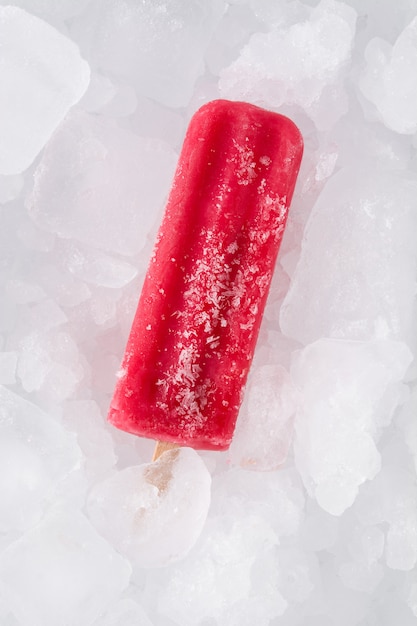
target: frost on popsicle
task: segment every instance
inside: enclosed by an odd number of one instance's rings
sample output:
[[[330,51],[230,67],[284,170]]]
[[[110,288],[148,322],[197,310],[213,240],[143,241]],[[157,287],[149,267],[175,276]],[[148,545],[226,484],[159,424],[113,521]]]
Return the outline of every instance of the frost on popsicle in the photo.
[[[258,259],[264,257],[263,247],[272,237],[276,242],[281,238],[287,211],[284,201],[267,196],[263,202],[259,220],[261,224],[249,234],[248,254],[243,262],[240,247],[235,241],[225,246],[224,235],[211,229],[203,229],[201,235],[201,254],[184,274],[185,291],[183,299],[187,304],[171,314],[180,324],[172,323],[171,328],[177,339],[173,346],[173,356],[178,354],[177,362],[173,357],[171,367],[158,382],[163,396],[174,393],[178,404],[178,414],[183,417],[183,432],[192,436],[196,429],[204,426],[207,416],[204,410],[211,396],[217,389],[214,373],[203,378],[201,363],[207,360],[225,357],[230,359],[231,369],[224,377],[231,380],[235,377],[242,377],[246,372],[240,372],[234,360],[242,346],[250,344],[254,326],[258,318],[259,301],[263,299],[270,281],[272,268],[260,275]],[[236,174],[239,184],[250,184],[256,174],[240,161]],[[169,405],[160,399],[158,406],[162,409],[169,409]],[[226,347],[223,337],[230,332],[230,338]],[[262,193],[262,180],[258,187],[258,194]],[[225,399],[222,404],[227,407],[229,402]],[[238,312],[239,324],[234,321]]]

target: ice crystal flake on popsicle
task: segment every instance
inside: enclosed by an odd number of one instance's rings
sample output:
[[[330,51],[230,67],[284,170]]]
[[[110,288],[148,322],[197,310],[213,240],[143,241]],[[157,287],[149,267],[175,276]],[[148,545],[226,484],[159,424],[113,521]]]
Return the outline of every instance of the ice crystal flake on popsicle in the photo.
[[[206,104],[195,114],[188,129],[165,214],[145,281],[122,367],[127,373],[118,382],[108,417],[113,424],[135,434],[198,448],[227,449],[230,444],[248,372],[252,358],[278,249],[281,241],[302,153],[302,138],[291,120],[246,103],[216,101]]]

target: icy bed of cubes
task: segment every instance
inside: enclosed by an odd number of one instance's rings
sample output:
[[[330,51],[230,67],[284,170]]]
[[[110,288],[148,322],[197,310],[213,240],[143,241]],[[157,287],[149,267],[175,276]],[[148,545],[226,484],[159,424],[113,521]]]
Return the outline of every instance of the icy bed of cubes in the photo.
[[[410,626],[417,618],[417,539],[415,339],[417,61],[417,4],[415,0],[230,0],[17,0],[9,4],[0,0],[0,621],[5,626]],[[187,122],[200,104],[218,97],[245,100],[291,116],[305,137],[305,155],[233,446],[227,453],[180,451],[151,466],[152,443],[109,428],[104,418]]]

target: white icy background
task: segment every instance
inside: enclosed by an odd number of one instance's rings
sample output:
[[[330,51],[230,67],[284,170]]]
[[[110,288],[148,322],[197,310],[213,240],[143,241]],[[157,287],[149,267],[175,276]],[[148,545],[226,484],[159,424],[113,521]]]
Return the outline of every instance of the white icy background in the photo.
[[[417,458],[415,329],[416,254],[417,0],[320,0],[18,0],[10,7],[0,0],[0,533],[0,624],[11,626],[413,626],[417,618]],[[291,116],[305,137],[305,155],[234,442],[227,453],[181,451],[175,462],[149,466],[153,443],[112,429],[104,418],[187,122],[201,104],[217,97],[246,100]]]

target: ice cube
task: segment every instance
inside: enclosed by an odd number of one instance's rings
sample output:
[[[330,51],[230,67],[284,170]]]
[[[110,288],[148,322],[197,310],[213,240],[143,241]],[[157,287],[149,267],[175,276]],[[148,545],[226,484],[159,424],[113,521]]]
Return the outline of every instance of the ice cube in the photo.
[[[35,303],[31,306],[27,308],[27,324],[29,328],[41,330],[45,332],[59,327],[66,323],[68,319],[62,308],[58,306],[54,300],[48,298]]]
[[[126,598],[120,600],[113,606],[109,610],[105,615],[94,622],[93,626],[154,626],[148,617],[145,612],[137,603],[130,599]]]
[[[290,469],[281,469],[274,472],[263,473],[257,472],[248,472],[236,467],[233,471],[217,472],[214,484],[211,512],[237,518],[243,517],[251,513],[258,515],[262,512],[263,520],[269,523],[277,538],[290,537],[298,533],[304,516],[305,497],[302,483],[294,467]]]
[[[410,608],[415,616],[417,617],[417,581],[414,581],[410,583],[412,584],[407,585],[408,587],[407,599],[407,603]]]
[[[24,530],[38,522],[46,506],[52,499],[59,484],[74,470],[80,466],[81,454],[74,435],[68,432],[60,425],[52,420],[36,406],[4,387],[0,387],[0,490],[2,494],[0,501],[0,531],[5,532],[12,530]]]
[[[74,307],[87,300],[91,297],[91,291],[84,281],[77,279],[68,273],[64,273],[59,265],[50,259],[48,263],[37,266],[37,277],[44,290],[51,296],[60,307]],[[62,256],[59,252],[60,262]]]
[[[290,288],[281,308],[280,323],[283,333],[306,344],[324,336],[353,339],[408,339],[411,335],[413,319],[414,275],[413,268],[416,256],[414,233],[416,229],[417,213],[415,209],[417,194],[417,183],[402,173],[378,173],[364,167],[360,170],[344,169],[335,174],[327,184],[313,209],[306,227],[300,260],[295,271]]]
[[[95,324],[104,328],[110,328],[115,326],[119,321],[117,314],[117,301],[120,294],[111,292],[107,290],[97,290],[90,301],[90,306],[91,316]],[[114,376],[115,370],[112,373],[112,381],[114,385]],[[97,364],[98,368],[100,369],[100,364]]]
[[[388,423],[397,404],[401,401],[402,379],[412,359],[411,351],[403,344],[391,341],[361,342],[321,339],[305,348],[294,357],[291,374],[302,395],[301,407],[297,413],[295,424],[295,461],[309,493],[316,497],[318,504],[325,510],[334,515],[340,515],[354,502],[360,485],[377,474],[380,469],[380,457],[374,439],[380,425]]]
[[[137,269],[132,265],[123,260],[116,258],[97,250],[78,245],[71,245],[66,252],[66,260],[65,264],[69,271],[76,277],[90,284],[110,288],[121,288],[133,280],[137,273]]]
[[[78,400],[76,401],[68,402],[64,408],[63,422],[70,431],[76,432],[78,444],[85,456],[84,470],[88,479],[95,482],[103,478],[113,468],[116,463],[116,457],[114,451],[113,440],[106,428],[106,423],[96,402],[84,400]]]
[[[82,379],[84,375],[84,369],[81,363],[78,347],[68,332],[54,329],[45,333],[34,331],[25,336],[20,342],[20,346],[17,373],[24,389],[29,392],[40,391],[47,397],[55,401],[61,401],[71,397],[77,385]]]
[[[0,82],[2,86],[0,94],[0,135],[2,139],[0,149],[0,174],[19,174],[29,166],[46,143],[53,132],[69,110],[81,97],[88,86],[90,73],[87,63],[81,58],[77,46],[70,40],[44,21],[17,7],[9,6],[0,6],[0,39],[2,43],[2,62],[0,66]]]
[[[18,353],[15,351],[2,351],[0,354],[0,385],[13,385],[16,381],[16,372]]]
[[[20,174],[7,176],[0,175],[0,204],[4,204],[13,200],[19,196],[23,188],[24,182],[24,178]]]
[[[417,390],[414,389],[407,401],[405,402],[402,413],[402,418],[404,435],[405,441],[413,457],[415,469],[417,475],[417,421],[415,418],[417,411]]]
[[[304,552],[297,547],[292,547],[285,546],[278,549],[277,557],[280,572],[279,581],[279,588],[286,600],[292,603],[301,603],[306,601],[313,592],[317,575],[316,571],[318,567],[315,555]]]
[[[205,523],[210,501],[210,490],[211,478],[203,462],[195,451],[188,447],[166,452],[154,463],[130,467],[118,472],[93,488],[88,498],[87,509],[89,517],[100,532],[139,567],[159,567],[181,558],[191,549],[197,540]]]
[[[329,0],[322,0],[317,6],[311,9],[310,19],[288,26],[284,26],[278,22],[268,32],[254,34],[237,59],[220,74],[220,91],[223,97],[248,100],[255,103],[268,103],[269,107],[278,108],[285,104],[293,104],[302,107],[312,118],[326,126],[325,113],[333,115],[329,125],[333,125],[346,110],[346,105],[343,87],[339,85],[332,95],[331,88],[340,78],[346,65],[349,61],[355,32],[356,11],[346,4]],[[324,93],[324,102],[319,102]],[[331,92],[325,93],[327,87]],[[332,106],[328,106],[330,99]]]
[[[19,278],[11,278],[6,285],[6,292],[8,297],[16,303],[24,304],[32,302],[37,302],[47,297],[43,289],[38,285],[30,281],[23,280]]]
[[[35,172],[34,189],[27,202],[29,213],[38,225],[66,239],[74,239],[96,248],[128,256],[138,253],[144,246],[148,233],[157,221],[174,171],[176,156],[172,149],[162,141],[141,138],[118,127],[114,122],[74,110],[60,126],[48,144],[40,164]]]
[[[301,532],[302,544],[305,549],[316,552],[323,550],[330,551],[336,542],[338,535],[338,528],[336,518],[325,511],[314,502],[310,500],[308,504],[308,510],[301,528]]]
[[[372,594],[378,586],[384,575],[384,566],[379,562],[383,554],[385,541],[384,532],[377,526],[349,526],[345,523],[344,528],[344,534],[340,539],[340,544],[343,545],[342,550],[345,546],[346,541],[348,541],[348,554],[342,560],[338,567],[338,573],[342,581],[348,588],[362,592]]]
[[[382,580],[384,574],[383,567],[377,562],[367,564],[363,562],[353,561],[341,563],[338,573],[346,587],[365,593],[372,594]]]
[[[177,0],[145,2],[138,3],[133,0],[106,0],[95,20],[95,30],[93,38],[92,57],[101,71],[117,76],[134,85],[138,93],[171,107],[183,107],[187,105],[192,94],[195,81],[204,71],[203,55],[211,39],[214,28],[220,20],[225,9],[225,0],[215,0],[209,3],[194,0],[188,3],[184,3]]]
[[[39,16],[48,20],[55,21],[66,20],[75,16],[83,11],[90,0],[62,0],[58,3],[54,0],[13,0],[13,4],[18,6]]]
[[[384,40],[377,38],[372,39],[368,44],[365,53],[367,64],[359,82],[360,89],[367,99],[375,105],[376,111],[370,111],[371,116],[377,117],[389,128],[400,133],[413,134],[417,129],[417,109],[415,105],[417,98],[417,75],[415,70],[417,62],[417,16],[406,27],[400,35],[393,46]]]
[[[352,534],[352,539],[349,543],[349,551],[352,557],[357,561],[363,561],[369,564],[371,564],[380,559],[383,554],[385,542],[384,532],[376,525],[374,526],[361,526],[354,528]]]
[[[385,559],[388,566],[393,569],[407,571],[413,570],[417,561],[417,488],[415,475],[407,468],[402,467],[403,458],[397,458],[394,463],[386,463],[377,477],[370,483],[363,485],[355,506],[358,517],[363,524],[379,524],[383,523],[388,526],[385,542]]]
[[[289,375],[283,367],[274,365],[264,365],[256,368],[251,377],[245,396],[245,400],[240,413],[234,438],[229,452],[231,461],[249,469],[268,470],[276,469],[285,462],[292,437],[293,421],[297,403],[297,392]]]
[[[38,525],[6,549],[0,559],[0,579],[4,585],[6,603],[16,616],[22,626],[88,626],[116,600],[128,584],[131,572],[130,566],[96,531],[82,514],[76,511],[53,509]]]
[[[111,79],[97,72],[92,72],[89,86],[79,104],[80,108],[89,113],[99,112],[114,98],[117,92],[117,88]]]
[[[393,569],[405,571],[412,571],[417,563],[417,529],[416,525],[417,519],[417,515],[414,511],[410,510],[401,515],[396,517],[392,522],[387,533],[386,546],[386,561],[388,566]],[[417,506],[417,497],[414,502],[414,506]],[[414,482],[414,491],[417,486]]]
[[[200,623],[239,624],[234,618],[235,612],[240,613],[240,604],[249,598],[256,603],[256,590],[259,594],[258,598],[261,607],[263,598],[269,605],[268,596],[271,591],[265,583],[261,589],[253,589],[252,570],[260,553],[264,555],[275,550],[277,539],[269,524],[259,516],[251,514],[239,518],[221,515],[210,521],[195,551],[188,556],[181,566],[174,566],[169,573],[166,583],[159,598],[159,611],[183,626],[193,626]],[[271,579],[275,596],[274,617],[283,613],[287,605],[276,586],[276,563]]]

